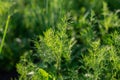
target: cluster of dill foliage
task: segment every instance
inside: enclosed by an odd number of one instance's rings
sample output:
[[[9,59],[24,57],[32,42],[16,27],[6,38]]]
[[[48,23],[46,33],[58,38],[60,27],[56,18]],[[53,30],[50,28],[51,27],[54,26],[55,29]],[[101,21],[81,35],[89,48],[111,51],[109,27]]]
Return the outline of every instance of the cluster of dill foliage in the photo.
[[[0,53],[1,51],[0,58],[0,70],[6,71],[10,71],[16,67],[19,75],[18,78],[20,80],[119,80],[120,78],[120,20],[120,5],[119,7],[120,1],[118,0],[113,1],[111,0],[0,0]]]

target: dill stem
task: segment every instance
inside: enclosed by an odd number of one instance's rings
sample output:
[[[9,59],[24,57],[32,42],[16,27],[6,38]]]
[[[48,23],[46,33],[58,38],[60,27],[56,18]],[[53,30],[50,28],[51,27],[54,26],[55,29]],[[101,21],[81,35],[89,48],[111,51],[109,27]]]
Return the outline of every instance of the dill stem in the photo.
[[[4,32],[2,40],[0,47],[0,52],[1,54],[2,50],[4,43],[7,32],[8,27],[10,19],[10,15],[9,14],[6,22],[6,23]]]

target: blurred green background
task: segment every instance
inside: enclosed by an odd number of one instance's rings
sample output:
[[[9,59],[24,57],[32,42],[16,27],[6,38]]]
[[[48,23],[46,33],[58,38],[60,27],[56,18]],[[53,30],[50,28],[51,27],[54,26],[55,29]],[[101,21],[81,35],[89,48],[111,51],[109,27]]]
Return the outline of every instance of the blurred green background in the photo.
[[[34,54],[34,45],[31,41],[36,40],[38,35],[42,35],[44,34],[42,33],[51,27],[56,28],[56,25],[64,15],[67,15],[69,21],[70,19],[71,21],[71,17],[75,15],[79,16],[74,18],[76,19],[91,10],[94,10],[98,17],[102,10],[102,5],[103,1],[104,1],[108,4],[108,8],[113,12],[120,8],[120,0],[4,0],[0,0],[0,43],[1,43],[5,27],[6,22],[8,15],[11,15],[11,19],[10,20],[6,37],[2,52],[0,55],[0,80],[8,80],[12,77],[17,76],[16,68],[16,64],[19,60],[21,55],[23,55],[23,54],[31,51],[32,50]],[[77,29],[77,27],[74,27],[74,32],[78,32]],[[77,26],[77,23],[72,26]],[[5,78],[3,77],[8,76]]]

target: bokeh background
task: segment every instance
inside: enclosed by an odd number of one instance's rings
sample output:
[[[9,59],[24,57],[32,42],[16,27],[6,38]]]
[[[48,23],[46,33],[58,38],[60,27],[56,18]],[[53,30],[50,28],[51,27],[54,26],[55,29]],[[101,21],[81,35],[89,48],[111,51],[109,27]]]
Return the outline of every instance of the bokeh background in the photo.
[[[16,65],[19,61],[20,60],[20,56],[32,50],[34,53],[34,45],[31,41],[36,40],[38,35],[43,35],[43,32],[50,28],[51,27],[55,28],[56,26],[56,25],[64,15],[67,15],[68,19],[69,20],[71,21],[72,16],[77,15],[75,16],[80,16],[79,17],[88,12],[91,10],[94,10],[98,17],[102,10],[102,6],[103,2],[104,1],[108,4],[109,11],[110,10],[114,12],[119,9],[120,9],[120,0],[4,0],[0,0],[0,43],[1,43],[8,15],[11,15],[11,18],[9,24],[8,29],[3,48],[2,53],[0,53],[0,80],[10,80],[10,78],[13,78],[18,76],[17,72],[16,71]],[[78,32],[76,27],[74,30],[74,32]],[[77,23],[73,25],[77,25]],[[77,17],[75,17],[76,20]]]

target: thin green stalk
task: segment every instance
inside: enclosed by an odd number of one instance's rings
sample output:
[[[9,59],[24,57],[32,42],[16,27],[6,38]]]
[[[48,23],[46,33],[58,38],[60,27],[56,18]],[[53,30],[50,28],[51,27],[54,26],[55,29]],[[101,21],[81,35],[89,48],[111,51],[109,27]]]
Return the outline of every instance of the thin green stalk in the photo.
[[[10,19],[10,14],[7,19],[4,32],[2,40],[0,47],[0,54],[2,52],[2,48],[4,44],[5,39],[7,32],[8,26]]]

